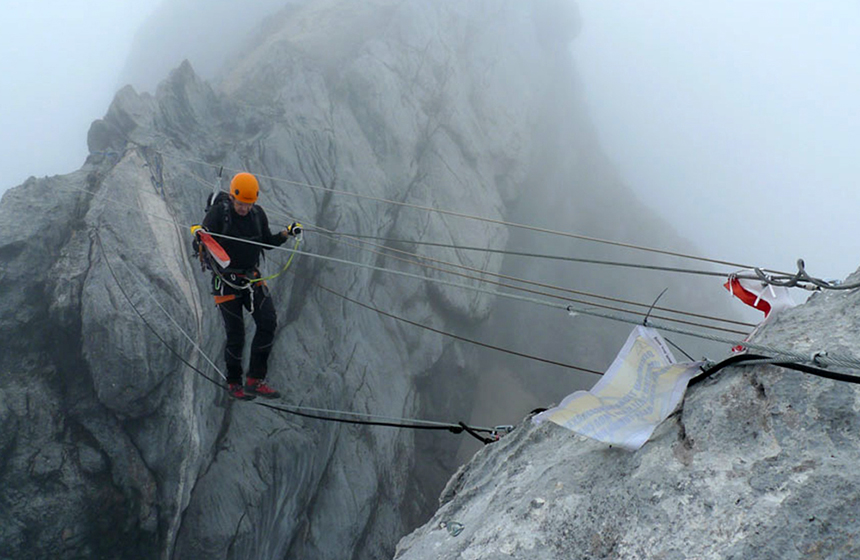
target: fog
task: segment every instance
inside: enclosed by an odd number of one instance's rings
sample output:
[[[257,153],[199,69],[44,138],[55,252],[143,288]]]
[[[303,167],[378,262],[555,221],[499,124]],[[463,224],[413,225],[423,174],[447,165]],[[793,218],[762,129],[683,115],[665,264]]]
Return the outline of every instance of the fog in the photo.
[[[68,173],[82,166],[87,154],[86,136],[91,122],[103,115],[120,84],[119,75],[126,61],[136,30],[161,0],[136,0],[132,2],[117,2],[113,0],[10,0],[3,4],[3,32],[0,36],[0,123],[0,150],[0,193],[23,182],[27,177]]]
[[[585,88],[587,103],[605,151],[631,188],[711,257],[793,271],[797,257],[804,257],[809,272],[816,276],[843,278],[860,264],[852,242],[860,236],[860,223],[855,216],[860,204],[860,159],[856,154],[860,128],[860,114],[856,109],[860,80],[860,4],[849,2],[756,2],[733,0],[717,2],[602,2],[592,0],[580,2],[583,23],[581,35],[571,48]]]
[[[792,271],[796,259],[803,256],[812,275],[839,279],[856,269],[858,259],[845,246],[860,233],[854,214],[860,198],[854,184],[860,173],[860,158],[854,157],[854,143],[860,132],[860,115],[853,110],[860,77],[860,43],[855,34],[860,22],[860,5],[848,2],[753,2],[733,0],[710,4],[678,2],[580,2],[583,31],[571,47],[591,114],[604,149],[624,179],[645,202],[667,218],[709,257]],[[115,91],[127,82],[147,92],[185,57],[203,77],[214,77],[224,59],[242,43],[260,20],[288,2],[267,0],[242,5],[226,0],[139,0],[130,4],[93,0],[17,2],[4,6],[5,33],[0,38],[0,65],[5,80],[0,95],[1,136],[0,192],[28,178],[77,170],[86,156],[86,135],[90,122],[104,114]]]
[[[228,56],[237,49],[264,17],[290,2],[286,0],[260,0],[245,3],[232,0],[135,0],[129,3],[106,0],[40,0],[36,2],[13,0],[3,6],[4,33],[0,35],[0,70],[4,79],[0,91],[0,147],[4,156],[0,159],[0,193],[23,182],[29,177],[68,173],[80,168],[87,155],[87,132],[92,121],[104,115],[115,93],[124,85],[131,84],[139,91],[150,91],[187,57],[201,76],[212,79]]]
[[[140,28],[121,76],[122,83],[132,84],[139,91],[150,91],[186,58],[191,62],[197,74],[211,80],[245,43],[254,41],[255,32],[265,18],[286,6],[301,3],[308,0],[256,0],[245,2],[233,0],[165,0],[160,4],[153,15]]]

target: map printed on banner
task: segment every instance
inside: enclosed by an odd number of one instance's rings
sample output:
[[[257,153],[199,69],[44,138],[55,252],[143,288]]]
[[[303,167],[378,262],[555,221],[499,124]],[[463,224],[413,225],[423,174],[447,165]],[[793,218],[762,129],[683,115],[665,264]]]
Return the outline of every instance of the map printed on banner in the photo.
[[[683,398],[688,382],[700,369],[704,362],[677,363],[663,338],[653,329],[638,325],[630,335],[622,349],[598,383],[589,391],[578,391],[566,397],[559,406],[536,415],[532,420],[538,424],[548,420],[587,437],[632,451],[639,449],[648,439],[659,424],[673,412]]]

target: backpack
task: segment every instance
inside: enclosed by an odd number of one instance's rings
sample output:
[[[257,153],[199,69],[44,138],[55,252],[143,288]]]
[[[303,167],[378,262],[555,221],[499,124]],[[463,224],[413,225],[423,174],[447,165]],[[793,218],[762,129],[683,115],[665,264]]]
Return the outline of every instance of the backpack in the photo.
[[[220,206],[220,211],[222,218],[222,232],[227,232],[231,224],[231,199],[229,193],[222,191],[216,194],[210,194],[207,198],[205,213],[207,214],[213,206]],[[203,271],[210,270],[214,270],[208,256],[207,252],[201,246],[196,236],[195,236],[192,242],[193,257],[198,259]],[[260,209],[255,205],[251,211],[257,232],[262,236],[262,222]],[[265,259],[265,254],[261,254],[261,258]]]
[[[230,210],[231,200],[229,193],[221,191],[216,194],[211,194],[207,197],[207,201],[205,209],[206,214],[214,206],[221,205],[220,211],[222,216],[223,224],[222,232],[228,230],[231,224],[231,214]],[[260,209],[255,205],[251,210],[251,214],[254,220],[255,227],[259,235],[262,235],[262,223],[260,215]]]

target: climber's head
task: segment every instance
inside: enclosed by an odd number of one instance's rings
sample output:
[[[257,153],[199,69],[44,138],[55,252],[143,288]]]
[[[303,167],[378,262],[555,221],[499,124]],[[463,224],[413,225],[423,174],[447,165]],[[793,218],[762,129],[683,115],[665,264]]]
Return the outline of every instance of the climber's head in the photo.
[[[255,176],[246,172],[242,172],[235,175],[232,180],[230,186],[230,193],[234,209],[238,214],[243,216],[249,213],[251,209],[257,200],[259,192],[259,185]]]

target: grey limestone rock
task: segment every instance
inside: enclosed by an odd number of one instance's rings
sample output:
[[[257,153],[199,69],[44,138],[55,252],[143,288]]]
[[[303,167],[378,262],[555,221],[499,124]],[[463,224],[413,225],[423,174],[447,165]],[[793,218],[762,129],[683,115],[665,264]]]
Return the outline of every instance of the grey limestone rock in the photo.
[[[860,552],[855,535],[860,527],[856,511],[860,498],[860,480],[854,467],[860,455],[857,385],[824,379],[774,366],[729,367],[688,391],[682,410],[665,421],[642,449],[632,454],[576,435],[550,422],[537,427],[525,419],[511,435],[483,450],[453,478],[440,499],[441,507],[431,521],[398,543],[397,560],[504,558],[566,559],[570,558],[619,559],[649,558],[748,559],[855,558]],[[815,294],[807,304],[785,312],[765,328],[754,342],[797,352],[828,351],[860,356],[860,340],[857,336],[858,292]],[[462,532],[455,537],[442,526],[454,522],[462,524]]]

